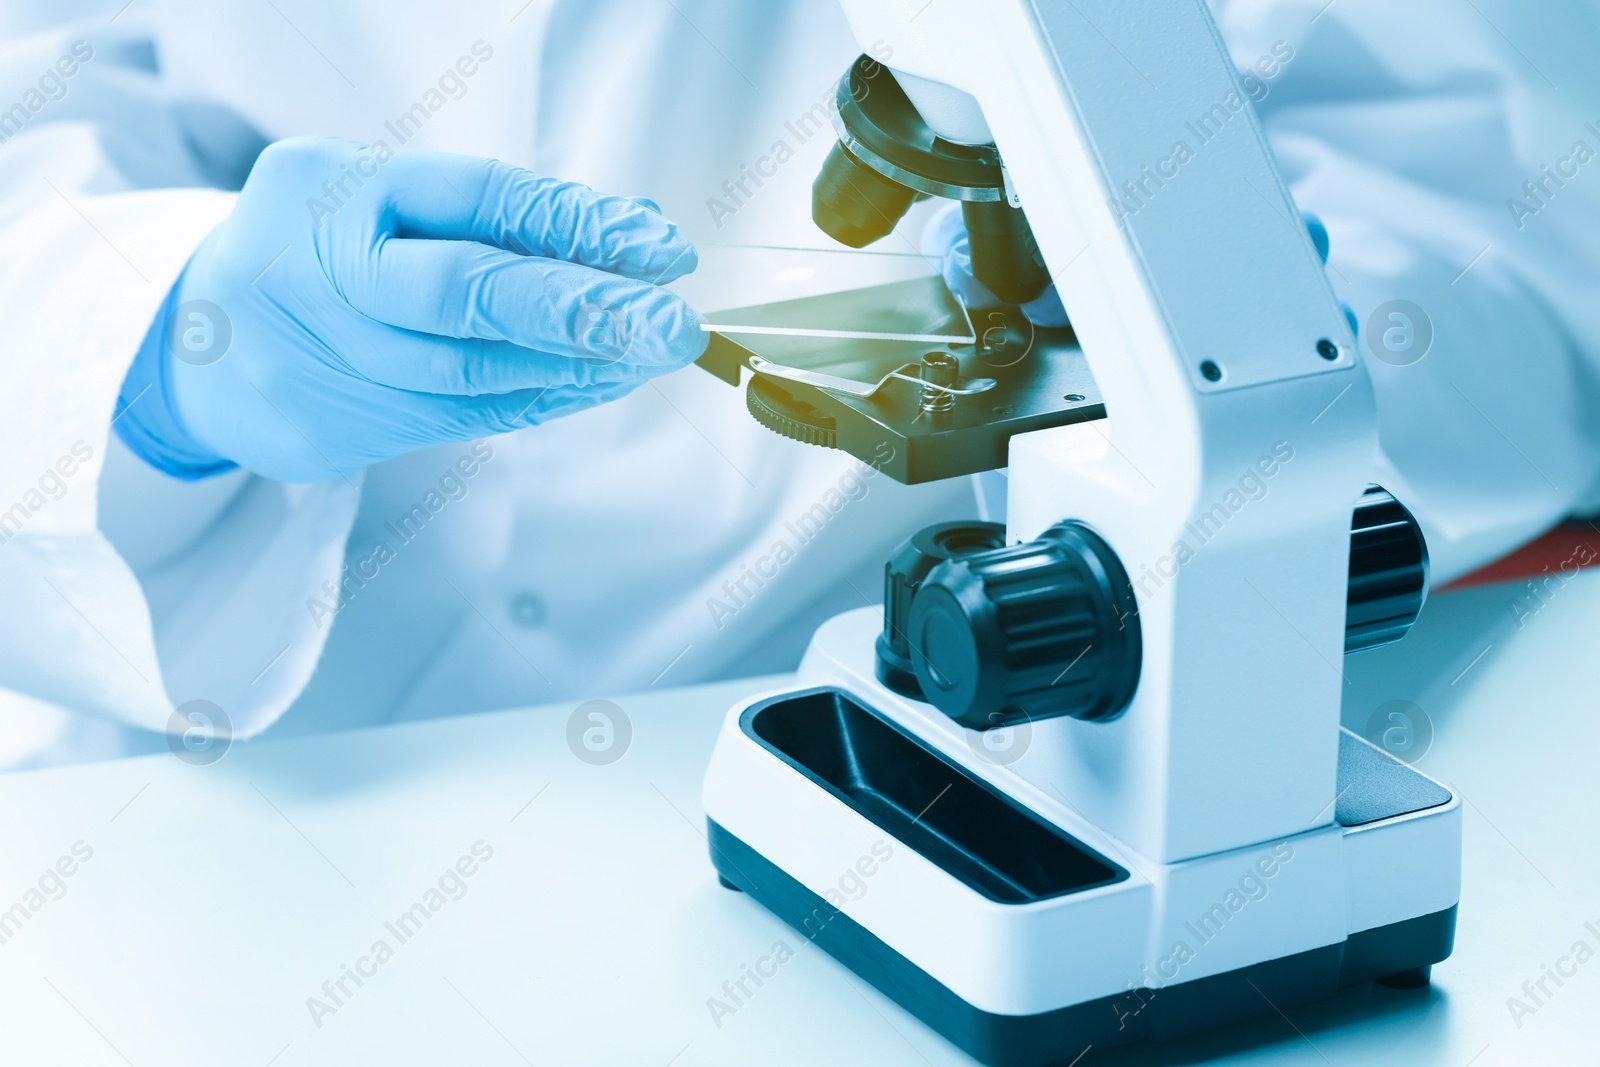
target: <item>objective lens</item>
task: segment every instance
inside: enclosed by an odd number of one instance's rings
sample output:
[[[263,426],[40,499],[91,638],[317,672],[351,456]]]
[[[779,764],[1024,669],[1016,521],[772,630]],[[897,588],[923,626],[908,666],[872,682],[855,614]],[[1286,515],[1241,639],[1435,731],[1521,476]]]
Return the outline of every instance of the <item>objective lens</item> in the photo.
[[[997,202],[963,202],[963,219],[967,231],[974,275],[996,296],[1008,304],[1022,304],[1041,296],[1051,281],[1024,213],[1002,201]]]
[[[813,220],[830,237],[852,248],[861,248],[889,234],[918,197],[915,191],[884,176],[861,162],[840,144],[835,143],[813,185]]]

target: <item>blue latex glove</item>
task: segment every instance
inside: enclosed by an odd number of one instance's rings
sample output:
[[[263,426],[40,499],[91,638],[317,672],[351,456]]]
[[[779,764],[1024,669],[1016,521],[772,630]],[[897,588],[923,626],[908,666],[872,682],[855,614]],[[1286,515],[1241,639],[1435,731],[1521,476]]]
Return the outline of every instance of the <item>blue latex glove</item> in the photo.
[[[921,250],[923,257],[941,264],[941,273],[947,287],[968,308],[974,310],[998,306],[1001,302],[973,273],[968,239],[958,204],[949,204],[929,221],[922,234]],[[1068,325],[1069,319],[1055,287],[1052,283],[1041,296],[1021,307],[1024,312],[1035,325],[1051,327]],[[1302,218],[1321,261],[1327,263],[1330,245],[1326,227],[1314,213],[1302,212]],[[1353,335],[1357,332],[1357,320],[1352,309],[1341,301],[1341,305]]]
[[[1302,210],[1301,217],[1321,261],[1326,266],[1330,250],[1330,239],[1325,225],[1316,214]],[[1358,334],[1358,321],[1353,309],[1341,299],[1340,306],[1353,336]]]
[[[282,140],[264,150],[231,214],[197,249],[155,321],[123,385],[115,427],[126,444],[154,467],[181,478],[197,479],[239,466],[277,480],[301,482],[331,479],[425,446],[509,431],[608,401],[701,355],[707,341],[694,311],[660,286],[697,266],[694,247],[649,204],[596,192],[489,160],[419,151],[381,153],[341,139]]]
[[[958,202],[942,206],[922,231],[921,252],[925,259],[941,264],[941,275],[948,289],[971,311],[999,306],[1002,302],[973,273],[968,237]],[[1053,283],[1041,296],[1021,307],[1024,312],[1035,325],[1050,327],[1067,325],[1069,320]]]

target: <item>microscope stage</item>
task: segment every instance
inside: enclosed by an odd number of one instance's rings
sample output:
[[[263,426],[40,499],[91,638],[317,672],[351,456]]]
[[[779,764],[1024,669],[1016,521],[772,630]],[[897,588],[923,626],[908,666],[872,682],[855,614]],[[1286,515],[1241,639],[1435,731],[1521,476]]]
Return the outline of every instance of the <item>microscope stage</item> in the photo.
[[[719,313],[710,344],[698,365],[736,386],[751,354],[782,366],[872,384],[898,368],[919,365],[929,352],[947,353],[958,361],[960,380],[987,379],[995,384],[984,392],[954,397],[947,410],[929,410],[923,401],[923,387],[912,381],[893,379],[868,398],[761,375],[749,375],[747,408],[766,427],[802,442],[841,449],[908,485],[1005,467],[1012,435],[1106,416],[1086,360],[1070,328],[1035,328],[1017,308],[1000,307],[966,313],[937,278],[928,277]],[[919,336],[917,341],[885,339],[884,335]]]

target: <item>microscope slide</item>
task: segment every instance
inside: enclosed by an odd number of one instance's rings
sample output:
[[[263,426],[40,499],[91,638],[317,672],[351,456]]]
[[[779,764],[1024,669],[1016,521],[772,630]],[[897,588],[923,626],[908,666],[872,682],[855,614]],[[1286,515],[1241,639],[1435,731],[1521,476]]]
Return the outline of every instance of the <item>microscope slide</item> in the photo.
[[[974,344],[977,338],[969,331],[957,330],[945,333],[911,333],[839,330],[831,329],[761,325],[707,323],[702,325],[703,331],[734,335],[740,334],[824,338],[834,339],[900,341],[935,344]]]

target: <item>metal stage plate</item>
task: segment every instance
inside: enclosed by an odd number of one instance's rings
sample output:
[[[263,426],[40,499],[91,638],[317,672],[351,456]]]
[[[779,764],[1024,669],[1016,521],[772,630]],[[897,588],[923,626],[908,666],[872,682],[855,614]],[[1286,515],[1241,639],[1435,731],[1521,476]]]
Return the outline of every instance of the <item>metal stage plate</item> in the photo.
[[[873,383],[900,366],[919,363],[927,352],[947,352],[958,360],[961,380],[988,378],[997,384],[985,392],[957,398],[949,411],[925,411],[917,382],[892,379],[871,397],[850,396],[795,382],[748,374],[747,404],[753,416],[773,430],[808,443],[839,448],[908,485],[1005,467],[1009,438],[1015,434],[1104,417],[1105,411],[1086,361],[1070,328],[1035,328],[1017,308],[993,308],[967,314],[938,278],[929,277],[721,312],[714,317],[717,325],[816,331],[844,334],[911,334],[950,338],[943,343],[781,333],[714,333],[700,366],[736,386],[751,353],[785,366]]]

